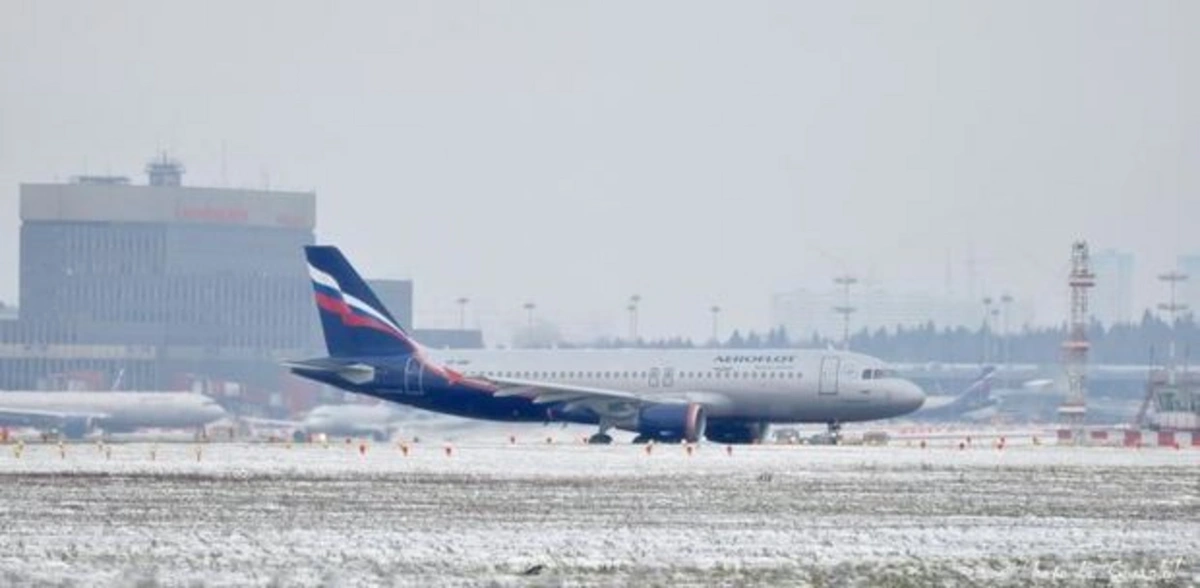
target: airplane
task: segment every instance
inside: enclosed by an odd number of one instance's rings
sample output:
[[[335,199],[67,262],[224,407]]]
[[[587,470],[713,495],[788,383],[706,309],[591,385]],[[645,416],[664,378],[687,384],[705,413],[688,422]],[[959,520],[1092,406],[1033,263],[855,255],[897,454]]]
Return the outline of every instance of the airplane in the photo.
[[[635,433],[634,442],[696,442],[702,439],[725,443],[761,442],[770,423],[825,423],[834,434],[844,422],[892,418],[918,409],[926,398],[920,387],[896,376],[882,360],[850,351],[787,349],[763,350],[427,350],[408,335],[335,246],[305,246],[305,253],[329,356],[283,363],[296,375],[348,391],[455,416],[501,421],[558,422],[596,425],[599,431],[587,440],[593,444],[612,444],[611,429]]]
[[[299,425],[298,430],[306,434],[321,434],[337,436],[367,436],[377,441],[386,441],[398,427],[397,422],[401,417],[401,412],[394,405],[384,404],[343,404],[317,406],[307,413]]]
[[[905,418],[918,421],[978,421],[987,419],[995,413],[994,407],[998,403],[991,393],[996,371],[995,366],[985,366],[978,377],[958,396],[951,397],[943,396],[927,398],[923,406]]]
[[[1017,387],[994,389],[992,395],[996,401],[994,408],[996,414],[1009,420],[1028,422],[1057,422],[1061,420],[1058,410],[1067,400],[1066,384],[1055,379],[1036,379],[1024,382]],[[1116,424],[1132,422],[1137,414],[1140,402],[1136,398],[1121,399],[1087,395],[1085,421],[1092,424]]]
[[[69,391],[0,391],[0,426],[27,426],[59,430],[68,438],[79,439],[98,429],[106,433],[129,432],[143,428],[183,428],[200,427],[226,416],[225,410],[215,401],[205,395],[191,392]]]
[[[400,429],[422,427],[432,425],[445,428],[473,422],[422,411],[407,409],[395,403],[384,402],[372,404],[325,404],[314,407],[297,420],[269,419],[254,417],[244,417],[240,419],[252,425],[290,430],[297,441],[315,434],[340,437],[368,437],[376,441],[387,441]]]

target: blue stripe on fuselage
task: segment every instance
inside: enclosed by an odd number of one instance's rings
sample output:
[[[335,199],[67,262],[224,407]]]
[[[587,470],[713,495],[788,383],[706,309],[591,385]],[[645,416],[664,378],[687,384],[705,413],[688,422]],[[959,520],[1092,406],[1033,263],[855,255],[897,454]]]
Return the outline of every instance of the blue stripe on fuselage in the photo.
[[[360,385],[347,382],[335,373],[297,368],[292,369],[295,374],[345,390],[431,411],[464,417],[497,421],[526,422],[564,421],[583,424],[598,424],[598,416],[590,411],[574,411],[567,413],[560,410],[562,403],[536,404],[529,398],[518,396],[497,396],[470,384],[454,383],[428,369],[423,368],[419,379],[414,372],[403,377],[404,368],[383,365],[374,361],[363,361],[384,372],[381,381]]]

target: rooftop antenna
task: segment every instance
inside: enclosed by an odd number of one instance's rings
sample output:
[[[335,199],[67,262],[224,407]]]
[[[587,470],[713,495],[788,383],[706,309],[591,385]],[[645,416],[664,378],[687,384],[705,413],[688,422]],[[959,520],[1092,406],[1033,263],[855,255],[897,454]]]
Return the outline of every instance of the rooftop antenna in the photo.
[[[165,151],[162,151],[157,158],[153,159],[146,164],[145,171],[148,176],[149,185],[154,186],[180,186],[185,169],[183,165],[178,160],[169,157]]]

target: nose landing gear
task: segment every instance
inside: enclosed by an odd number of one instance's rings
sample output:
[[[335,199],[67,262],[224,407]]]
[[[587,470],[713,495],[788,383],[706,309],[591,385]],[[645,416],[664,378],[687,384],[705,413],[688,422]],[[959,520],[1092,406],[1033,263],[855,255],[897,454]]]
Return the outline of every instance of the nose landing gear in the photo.
[[[827,433],[831,444],[835,445],[839,445],[841,440],[841,422],[834,420],[827,423]]]

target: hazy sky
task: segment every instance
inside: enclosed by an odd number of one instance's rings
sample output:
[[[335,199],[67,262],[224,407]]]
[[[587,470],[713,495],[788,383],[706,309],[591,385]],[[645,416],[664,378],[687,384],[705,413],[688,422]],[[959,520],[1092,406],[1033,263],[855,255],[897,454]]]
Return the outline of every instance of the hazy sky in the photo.
[[[977,293],[1006,289],[1021,299],[1036,299],[1040,319],[1057,320],[1066,296],[1062,278],[1072,239],[1135,252],[1140,306],[1161,298],[1152,274],[1173,265],[1175,254],[1200,248],[1200,2],[541,2],[72,2],[8,0],[0,4],[0,301],[17,298],[17,183],[61,179],[83,172],[135,175],[157,148],[168,149],[189,167],[184,182],[314,189],[318,194],[318,240],[339,244],[369,275],[416,278],[418,326],[454,325],[457,296],[472,297],[473,319],[497,337],[523,320],[522,302],[530,298],[568,333],[624,332],[627,297],[642,295],[642,333],[706,336],[713,303],[725,307],[723,325],[765,328],[772,290],[802,286],[824,288],[836,272],[855,272],[892,291],[944,291],[967,292],[966,258],[974,251]]]

